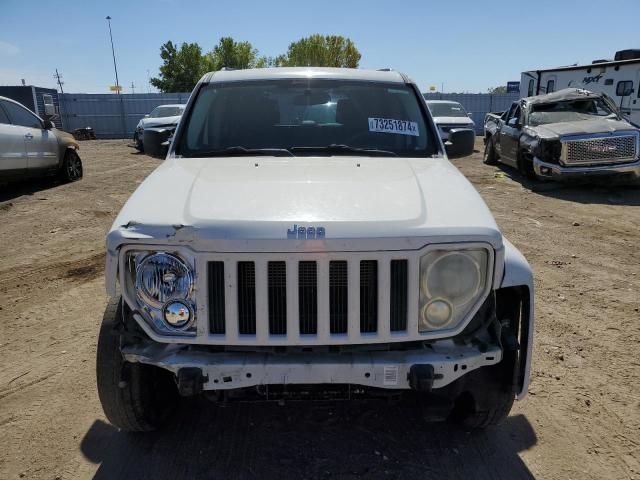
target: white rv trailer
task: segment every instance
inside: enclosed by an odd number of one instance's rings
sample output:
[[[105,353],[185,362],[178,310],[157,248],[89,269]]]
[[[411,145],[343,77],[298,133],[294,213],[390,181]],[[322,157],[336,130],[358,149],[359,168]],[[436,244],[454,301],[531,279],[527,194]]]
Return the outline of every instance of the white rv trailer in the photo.
[[[585,88],[592,91],[605,93],[614,101],[624,115],[636,124],[640,124],[640,50],[625,50],[616,53],[614,60],[595,60],[592,64],[584,65],[575,65],[522,72],[520,86],[520,96],[525,97],[548,93],[569,87]]]

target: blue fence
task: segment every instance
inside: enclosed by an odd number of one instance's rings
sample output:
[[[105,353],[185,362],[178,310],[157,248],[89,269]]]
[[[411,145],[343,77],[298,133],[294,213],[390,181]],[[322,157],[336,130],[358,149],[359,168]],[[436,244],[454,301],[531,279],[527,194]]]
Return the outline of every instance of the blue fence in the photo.
[[[98,138],[131,138],[139,120],[157,106],[165,104],[180,103],[186,103],[191,93],[120,94],[67,94],[60,95],[63,126],[65,130],[71,131],[77,128],[92,127]],[[514,100],[519,98],[518,94],[455,94],[426,93],[424,98],[431,99],[453,100],[461,103],[470,114],[476,125],[476,133],[482,133],[485,113],[506,110]]]
[[[165,104],[172,104],[187,103],[190,93],[123,94],[65,94],[61,95],[63,125],[65,130],[72,131],[78,128],[92,127],[98,138],[131,138],[138,122],[142,118],[157,106]]]
[[[484,117],[487,113],[507,110],[511,106],[512,102],[519,99],[519,93],[499,94],[466,94],[450,93],[446,94],[436,93],[426,93],[424,96],[426,100],[446,100],[455,101],[461,103],[470,114],[476,125],[476,134],[483,134]]]

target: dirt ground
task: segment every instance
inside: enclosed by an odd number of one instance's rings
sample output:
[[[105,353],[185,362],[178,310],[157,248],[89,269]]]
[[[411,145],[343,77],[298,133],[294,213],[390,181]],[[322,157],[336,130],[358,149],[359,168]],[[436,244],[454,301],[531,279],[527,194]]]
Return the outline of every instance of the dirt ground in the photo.
[[[444,424],[424,425],[400,407],[377,404],[291,405],[234,405],[220,409],[203,400],[184,401],[179,413],[165,431],[144,436],[120,433],[106,422],[96,395],[94,366],[97,331],[106,301],[103,282],[104,237],[122,203],[159,161],[136,153],[122,141],[93,141],[81,143],[86,178],[76,184],[60,185],[42,182],[0,188],[0,479],[151,478],[155,480],[181,478],[313,478],[606,479],[640,479],[640,248],[640,188],[532,184],[511,170],[483,166],[480,153],[454,161],[485,198],[505,235],[525,254],[534,269],[537,289],[535,345],[530,396],[516,405],[504,425],[482,434],[468,434]]]

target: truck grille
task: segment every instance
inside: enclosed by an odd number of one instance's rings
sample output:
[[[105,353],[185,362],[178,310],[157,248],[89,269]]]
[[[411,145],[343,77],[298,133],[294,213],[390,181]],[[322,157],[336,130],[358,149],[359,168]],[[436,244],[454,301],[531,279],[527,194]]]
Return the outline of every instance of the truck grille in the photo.
[[[638,137],[634,134],[616,135],[612,136],[591,138],[570,140],[571,139],[562,140],[562,145],[561,160],[567,165],[606,164],[633,161],[637,158],[637,149]]]
[[[209,261],[207,269],[209,332],[215,335],[254,336],[260,344],[268,344],[279,336],[318,336],[318,343],[333,336],[349,337],[380,332],[406,332],[409,309],[409,262],[405,259],[365,259],[352,261],[323,259],[319,260],[231,261]]]

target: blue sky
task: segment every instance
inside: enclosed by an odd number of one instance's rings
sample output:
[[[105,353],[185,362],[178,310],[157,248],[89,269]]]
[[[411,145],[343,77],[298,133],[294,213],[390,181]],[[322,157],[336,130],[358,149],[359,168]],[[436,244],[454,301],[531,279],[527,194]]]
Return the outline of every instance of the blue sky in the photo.
[[[68,92],[107,92],[114,79],[106,16],[111,15],[120,82],[130,94],[132,81],[138,92],[148,91],[147,72],[154,77],[160,64],[159,46],[166,41],[197,42],[208,52],[223,35],[249,41],[264,55],[273,56],[285,52],[290,42],[313,33],[345,35],[352,39],[362,54],[361,68],[389,67],[408,73],[425,92],[431,84],[450,92],[484,92],[489,87],[519,79],[521,70],[588,62],[597,58],[612,58],[617,49],[640,48],[637,30],[640,8],[639,0],[608,0],[597,3],[566,0],[485,0],[427,1],[325,0],[313,2],[299,1],[113,0],[108,1],[76,0],[0,0],[0,85],[18,84],[23,77],[30,85],[55,86],[53,74],[58,67]]]

